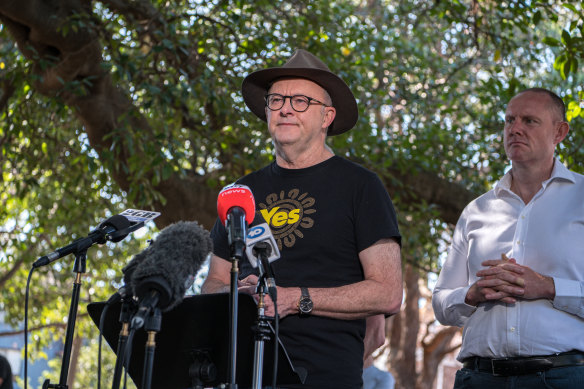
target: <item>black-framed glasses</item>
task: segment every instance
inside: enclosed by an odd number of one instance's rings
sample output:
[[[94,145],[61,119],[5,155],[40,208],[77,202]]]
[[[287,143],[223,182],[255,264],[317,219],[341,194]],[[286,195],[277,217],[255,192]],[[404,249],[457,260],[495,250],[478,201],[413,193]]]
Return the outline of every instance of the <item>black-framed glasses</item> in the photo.
[[[270,110],[276,111],[280,109],[284,106],[286,98],[290,99],[291,106],[294,111],[299,112],[305,112],[310,106],[315,104],[322,105],[326,107],[330,107],[330,106],[316,99],[303,95],[298,95],[288,96],[275,93],[265,95],[266,105]]]

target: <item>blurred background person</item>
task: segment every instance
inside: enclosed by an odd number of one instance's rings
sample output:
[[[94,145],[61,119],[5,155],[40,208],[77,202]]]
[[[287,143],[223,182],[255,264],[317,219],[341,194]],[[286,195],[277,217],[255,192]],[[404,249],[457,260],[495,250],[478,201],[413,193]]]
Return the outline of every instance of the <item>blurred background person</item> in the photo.
[[[13,389],[13,381],[12,370],[9,362],[6,357],[0,354],[0,389]]]
[[[395,380],[390,372],[379,369],[374,364],[373,353],[385,343],[385,315],[370,316],[366,320],[366,332],[364,340],[364,355],[363,378],[363,389],[394,389],[395,384]]]

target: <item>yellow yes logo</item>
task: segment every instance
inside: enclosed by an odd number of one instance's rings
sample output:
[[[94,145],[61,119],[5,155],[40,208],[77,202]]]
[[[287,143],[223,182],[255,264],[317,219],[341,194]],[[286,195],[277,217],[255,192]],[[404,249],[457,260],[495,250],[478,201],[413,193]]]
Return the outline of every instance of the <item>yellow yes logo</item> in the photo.
[[[270,225],[272,232],[280,250],[284,247],[290,248],[294,246],[297,240],[304,238],[304,233],[313,227],[314,221],[311,215],[316,214],[315,204],[316,202],[314,198],[310,196],[306,192],[302,193],[299,189],[292,189],[286,192],[272,193],[267,195],[264,202],[257,203],[260,212],[264,220]]]
[[[288,212],[284,211],[279,211],[280,207],[275,207],[270,210],[263,209],[260,211],[263,217],[267,223],[275,227],[280,227],[286,224],[292,224],[297,223],[299,219],[300,209],[294,209]]]

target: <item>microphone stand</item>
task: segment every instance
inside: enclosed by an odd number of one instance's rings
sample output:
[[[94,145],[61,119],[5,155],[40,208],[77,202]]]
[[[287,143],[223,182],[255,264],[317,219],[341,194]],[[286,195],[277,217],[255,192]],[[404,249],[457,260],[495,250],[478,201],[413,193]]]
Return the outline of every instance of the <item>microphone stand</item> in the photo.
[[[45,380],[41,389],[47,389],[51,388],[58,389],[68,389],[67,383],[73,340],[75,325],[79,302],[81,279],[81,275],[86,272],[86,257],[87,249],[94,243],[89,239],[83,239],[79,241],[79,245],[76,249],[75,254],[74,272],[77,274],[73,286],[72,295],[67,325],[66,336],[64,346],[60,378],[59,384],[51,384],[49,379]]]
[[[129,333],[130,321],[133,315],[132,302],[132,295],[127,295],[122,298],[122,302],[119,321],[122,323],[118,340],[116,355],[117,355],[112,384],[112,389],[118,389],[120,384],[122,371],[124,364],[125,348]]]
[[[159,308],[155,307],[153,311],[146,319],[144,327],[148,335],[145,350],[144,363],[141,389],[150,389],[152,380],[154,356],[156,345],[155,340],[156,334],[160,331],[161,327],[162,314]]]
[[[104,230],[93,230],[88,237],[80,239],[73,243],[75,246],[68,246],[72,251],[66,253],[75,253],[75,259],[73,271],[76,275],[73,287],[71,301],[67,324],[66,336],[64,346],[61,370],[59,384],[51,384],[49,379],[45,380],[41,389],[68,389],[67,383],[73,342],[73,338],[79,302],[81,282],[81,275],[86,272],[86,268],[87,250],[97,242],[115,239],[127,235],[131,232],[143,226],[143,221],[120,231],[116,231],[108,236],[108,232]],[[50,259],[45,265],[53,261]]]
[[[230,347],[229,354],[230,358],[229,365],[229,389],[237,389],[237,384],[235,383],[236,375],[236,365],[237,343],[237,330],[238,322],[237,324],[238,312],[238,296],[237,287],[239,270],[238,265],[238,258],[234,256],[232,259],[230,290],[229,298],[230,304]]]
[[[232,263],[230,285],[230,293],[229,297],[230,303],[230,349],[229,353],[230,357],[229,366],[229,389],[237,389],[236,378],[237,335],[238,301],[238,291],[237,293],[239,271],[238,264],[243,257],[245,250],[246,227],[245,212],[239,207],[234,207],[228,216],[226,228],[228,231],[228,238],[231,250]]]
[[[266,278],[264,273],[259,278],[256,291],[259,296],[258,307],[258,319],[253,327],[255,343],[254,346],[254,367],[252,383],[252,389],[261,389],[262,387],[263,366],[264,348],[264,341],[271,339],[269,338],[270,331],[269,324],[270,318],[264,315],[265,309],[264,297],[267,292]]]

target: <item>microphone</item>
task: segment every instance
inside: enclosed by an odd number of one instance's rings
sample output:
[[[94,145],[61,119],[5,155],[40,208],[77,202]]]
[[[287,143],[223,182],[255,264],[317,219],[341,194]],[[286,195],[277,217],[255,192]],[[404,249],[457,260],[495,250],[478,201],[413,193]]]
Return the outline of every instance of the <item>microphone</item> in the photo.
[[[118,242],[122,240],[130,233],[142,227],[148,222],[159,216],[160,212],[127,209],[120,214],[111,217],[99,224],[97,228],[91,231],[87,237],[77,239],[72,243],[38,259],[33,265],[33,269],[47,265],[71,253],[76,253],[81,251],[90,247],[95,243],[102,244],[107,241]]]
[[[141,252],[135,255],[132,259],[128,264],[122,268],[123,277],[123,281],[125,285],[130,286],[132,281],[133,275],[137,267],[146,260],[146,255],[147,251],[146,249]],[[153,243],[150,241],[150,245]]]
[[[208,232],[199,226],[197,222],[187,222],[181,221],[164,228],[150,246],[143,251],[137,258],[144,256],[143,260],[136,260],[137,264],[131,277],[130,283],[133,294],[139,300],[139,308],[132,321],[131,328],[136,329],[143,326],[146,317],[153,309],[158,308],[165,312],[180,304],[186,291],[192,284],[197,273],[212,250],[212,243]]]
[[[123,285],[106,301],[106,307],[122,301],[119,317],[119,321],[122,325],[119,334],[116,355],[118,356],[116,360],[114,371],[112,389],[118,389],[125,358],[125,352],[129,336],[129,330],[130,322],[137,308],[136,303],[131,292],[131,281],[135,270],[146,258],[145,250],[134,256],[132,260],[122,269],[123,275]]]
[[[124,239],[128,235],[130,231],[124,231],[131,226],[131,222],[124,216],[120,215],[116,215],[107,219],[98,225],[98,227],[90,232],[89,237],[93,234],[96,236],[96,243],[100,244],[104,244],[108,240],[116,243]],[[113,234],[119,231],[119,234]]]
[[[130,262],[124,266],[122,270],[123,276],[123,285],[107,300],[106,304],[109,305],[114,304],[132,295],[130,288],[131,280],[134,272],[136,268],[139,264],[145,260],[146,256],[145,251],[143,251],[138,254],[134,256]]]
[[[246,232],[247,226],[253,222],[255,215],[255,201],[250,188],[244,185],[236,184],[232,184],[223,188],[218,195],[217,204],[217,209],[220,220],[227,230],[228,236],[228,241],[231,251],[232,256],[238,258],[242,258],[245,247]]]
[[[131,231],[129,229],[131,225],[130,221],[125,217],[121,215],[115,215],[104,221],[95,229],[91,231],[87,237],[77,239],[74,242],[38,259],[32,265],[33,269],[47,265],[69,254],[78,252],[88,248],[95,244],[102,244],[109,240],[113,242],[118,242],[125,238]]]
[[[270,263],[280,258],[280,253],[277,245],[270,228],[267,223],[262,223],[251,228],[248,233],[247,237],[246,252],[249,261],[253,268],[258,267],[261,276],[265,275],[269,294],[274,302],[277,298],[277,289]]]

